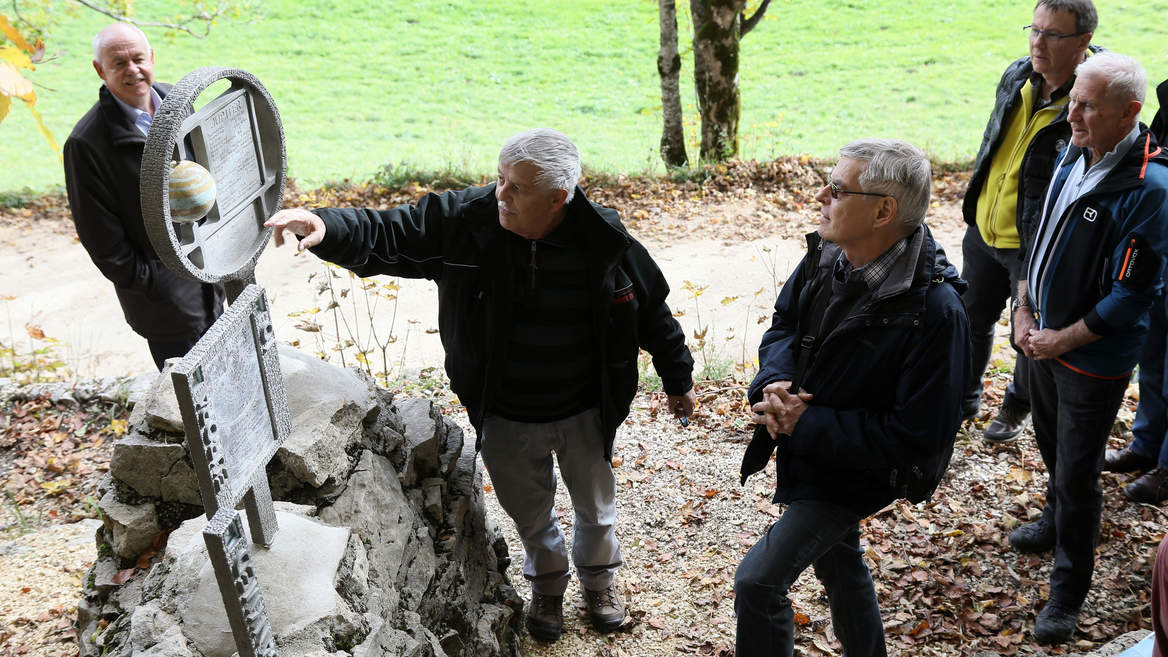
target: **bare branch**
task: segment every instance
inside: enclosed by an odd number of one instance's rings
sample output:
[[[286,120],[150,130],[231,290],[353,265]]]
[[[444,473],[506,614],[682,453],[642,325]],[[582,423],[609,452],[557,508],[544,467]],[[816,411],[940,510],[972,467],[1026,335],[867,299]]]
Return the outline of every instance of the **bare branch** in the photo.
[[[772,0],[762,0],[761,4],[752,16],[747,18],[745,12],[740,14],[740,21],[741,27],[740,34],[740,38],[745,37],[761,20]]]
[[[140,27],[156,27],[185,33],[199,39],[203,38],[209,34],[212,23],[218,18],[224,16],[231,2],[222,2],[218,4],[213,12],[203,11],[191,16],[180,23],[141,21],[108,9],[90,0],[72,0],[72,1],[98,13],[105,15],[117,21],[132,24]],[[187,25],[193,22],[202,22],[202,28],[201,34]]]

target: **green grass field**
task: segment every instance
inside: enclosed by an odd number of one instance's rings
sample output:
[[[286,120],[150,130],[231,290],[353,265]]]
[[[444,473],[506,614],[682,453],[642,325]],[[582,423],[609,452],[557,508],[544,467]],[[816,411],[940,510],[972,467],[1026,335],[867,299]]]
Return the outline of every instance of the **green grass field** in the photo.
[[[503,139],[527,127],[550,125],[574,137],[589,168],[616,173],[663,171],[657,152],[661,118],[656,56],[658,47],[657,4],[654,0],[458,0],[413,2],[358,0],[264,0],[263,13],[248,23],[218,23],[208,39],[174,38],[148,31],[156,51],[156,78],[172,82],[198,66],[219,65],[248,69],[266,85],[278,104],[286,131],[289,174],[310,186],[343,179],[366,180],[387,164],[411,170],[453,169],[490,174]],[[1022,27],[1030,22],[1032,3],[997,0],[966,4],[934,0],[852,0],[829,5],[811,0],[776,0],[764,21],[743,41],[741,155],[752,160],[801,153],[830,157],[842,143],[860,136],[902,137],[920,146],[941,162],[963,162],[974,156],[1002,69],[1028,47]],[[89,11],[53,31],[48,53],[57,55],[30,74],[38,85],[39,109],[60,144],[94,99],[100,82],[91,66],[90,39],[108,20]],[[1097,0],[1101,21],[1094,42],[1140,59],[1153,83],[1168,77],[1168,3]],[[37,131],[27,111],[19,102],[0,126],[0,191],[46,191],[63,184],[59,161]],[[678,2],[683,57],[682,84],[691,157],[695,156],[697,127],[688,40],[688,3]],[[1150,120],[1156,104],[1150,95],[1143,119]]]

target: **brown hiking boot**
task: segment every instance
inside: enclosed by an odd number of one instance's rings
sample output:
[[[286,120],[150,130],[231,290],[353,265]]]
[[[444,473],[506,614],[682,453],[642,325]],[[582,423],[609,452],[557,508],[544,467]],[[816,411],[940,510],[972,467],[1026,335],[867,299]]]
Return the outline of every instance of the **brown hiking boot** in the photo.
[[[563,627],[563,615],[562,610],[563,596],[553,596],[532,591],[532,600],[527,612],[524,625],[532,637],[544,641],[556,641],[560,637]]]
[[[1168,498],[1168,469],[1156,467],[1126,486],[1122,491],[1129,501],[1158,505]]]
[[[620,627],[624,621],[626,614],[625,606],[615,588],[615,584],[610,584],[606,589],[596,591],[584,589],[584,595],[588,613],[594,628],[603,633],[612,631]]]

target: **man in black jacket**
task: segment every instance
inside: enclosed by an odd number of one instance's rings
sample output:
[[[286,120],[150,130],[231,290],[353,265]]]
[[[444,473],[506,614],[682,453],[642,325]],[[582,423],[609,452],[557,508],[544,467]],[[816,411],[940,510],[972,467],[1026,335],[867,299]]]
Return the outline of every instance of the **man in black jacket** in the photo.
[[[280,246],[285,228],[299,236],[297,246],[364,276],[383,274],[434,280],[438,285],[440,330],[451,387],[465,405],[500,505],[515,522],[525,550],[523,571],[533,590],[525,625],[535,638],[555,641],[563,630],[562,602],[569,578],[569,559],[554,507],[553,451],[573,503],[575,515],[572,555],[593,625],[602,632],[621,626],[626,609],[613,583],[622,559],[615,533],[615,483],[610,464],[616,428],[624,421],[636,389],[638,348],[651,353],[672,411],[684,419],[693,409],[692,361],[681,330],[665,302],[669,287],[647,251],[626,232],[615,211],[591,204],[576,185],[582,171],[578,151],[565,134],[538,128],[512,137],[501,150],[496,184],[427,196],[416,205],[387,210],[355,209],[283,210],[268,221]]]
[[[1031,26],[1027,26],[1030,54],[1012,63],[1004,72],[996,92],[995,106],[990,116],[963,203],[963,217],[969,226],[962,244],[963,276],[969,286],[963,297],[972,327],[975,375],[963,401],[964,416],[973,418],[978,412],[982,390],[982,377],[992,354],[995,328],[1004,306],[1016,288],[1028,236],[1032,234],[1055,159],[1071,139],[1067,115],[1067,94],[1074,82],[1074,69],[1089,53],[1089,44],[1098,19],[1092,0],[1039,0],[1035,7]],[[1013,380],[1008,386],[998,414],[983,433],[986,441],[999,442],[1017,437],[1030,411],[1028,374],[1030,365],[1025,355],[1017,353]]]
[[[905,142],[873,139],[854,142],[842,148],[830,181],[815,197],[822,205],[819,231],[808,236],[808,254],[786,283],[776,303],[773,320],[759,347],[759,370],[748,393],[758,428],[742,462],[742,479],[764,468],[778,441],[776,501],[787,505],[782,515],[745,556],[735,575],[738,657],[789,657],[793,651],[793,614],[787,590],[807,567],[813,565],[828,594],[834,630],[848,656],[869,657],[886,655],[881,615],[860,542],[860,521],[899,497],[927,498],[946,467],[961,416],[961,398],[971,372],[969,325],[959,296],[964,285],[923,222],[930,198],[930,165],[922,152]]]
[[[140,166],[142,153],[153,115],[171,86],[153,82],[154,55],[143,32],[130,24],[114,24],[102,30],[93,40],[93,66],[103,82],[98,101],[77,124],[63,147],[65,179],[72,216],[80,241],[101,273],[113,283],[126,319],[132,329],[147,340],[152,357],[160,370],[166,358],[184,356],[222,311],[223,288],[182,278],[163,265],[149,240],[140,209]]]

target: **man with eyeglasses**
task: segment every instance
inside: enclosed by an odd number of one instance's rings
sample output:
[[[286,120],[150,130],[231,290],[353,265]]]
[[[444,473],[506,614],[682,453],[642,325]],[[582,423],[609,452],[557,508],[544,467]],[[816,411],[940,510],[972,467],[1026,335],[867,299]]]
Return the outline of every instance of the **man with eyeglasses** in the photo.
[[[1149,310],[1163,289],[1162,276],[1168,244],[1168,156],[1138,119],[1148,85],[1145,70],[1133,59],[1113,53],[1099,53],[1080,64],[1070,96],[1071,143],[1056,162],[1017,292],[1019,299],[1014,317],[1014,340],[1031,360],[1031,388],[1035,437],[1049,476],[1043,515],[1011,532],[1008,540],[1017,551],[1031,553],[1054,551],[1049,598],[1035,621],[1034,638],[1041,643],[1061,643],[1072,639],[1079,613],[1090,589],[1103,504],[1099,480],[1108,436],[1148,331]]]
[[[1029,55],[1012,63],[1005,71],[997,88],[995,106],[988,121],[963,204],[963,215],[968,227],[962,243],[963,266],[962,276],[970,285],[963,297],[971,323],[974,348],[974,373],[963,401],[964,418],[978,416],[985,372],[993,349],[995,327],[1015,288],[1028,237],[1033,231],[1055,158],[1070,140],[1066,96],[1074,82],[1074,68],[1099,47],[1089,46],[1098,18],[1092,0],[1039,0],[1034,9],[1032,23],[1024,28],[1029,40]],[[1017,354],[1012,382],[1008,386],[998,414],[984,431],[983,438],[993,444],[1010,440],[1020,435],[1031,406],[1028,385],[1029,364],[1024,354]]]
[[[959,295],[965,286],[924,223],[930,196],[930,164],[921,151],[903,141],[868,139],[846,145],[828,183],[815,197],[822,207],[818,232],[808,235],[808,253],[786,283],[776,303],[772,324],[759,345],[759,372],[747,392],[757,427],[742,462],[742,480],[764,468],[777,446],[775,501],[789,506],[745,556],[735,575],[736,655],[741,657],[793,655],[793,616],[788,589],[808,566],[813,566],[828,594],[835,633],[850,657],[886,656],[882,619],[860,541],[860,521],[898,498],[928,498],[947,465],[960,418],[960,401],[971,372],[969,324]]]

